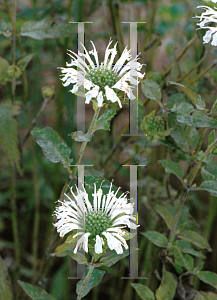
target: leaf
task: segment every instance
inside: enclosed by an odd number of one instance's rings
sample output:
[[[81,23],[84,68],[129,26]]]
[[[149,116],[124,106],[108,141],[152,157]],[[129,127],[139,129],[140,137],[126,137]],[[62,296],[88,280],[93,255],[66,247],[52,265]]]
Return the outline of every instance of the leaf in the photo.
[[[202,127],[217,128],[217,121],[207,116],[202,112],[200,111],[196,111],[192,105],[185,102],[183,103],[181,103],[177,108],[177,121],[184,124],[195,127]]]
[[[171,174],[171,173],[175,175],[180,179],[182,180],[183,174],[183,172],[179,164],[174,162],[169,159],[164,159],[166,160],[161,160],[157,161],[160,162],[163,167],[164,167],[167,174]]]
[[[174,218],[172,214],[163,206],[157,204],[155,207],[155,211],[161,216],[166,223],[167,227],[170,229],[172,229],[172,226],[174,222]]]
[[[164,266],[163,268],[163,277],[160,285],[156,292],[156,296],[157,300],[164,300],[164,299],[168,300],[172,300],[175,295],[177,284],[177,283],[172,274],[171,273],[166,271]]]
[[[210,113],[213,114],[216,112],[217,112],[217,98],[212,106]]]
[[[212,292],[199,292],[206,298],[203,300],[217,300],[217,294]]]
[[[211,195],[216,196],[217,196],[217,181],[215,180],[209,180],[202,182],[202,184],[200,186],[200,188],[202,188],[208,191]]]
[[[161,96],[162,98],[161,91],[161,90],[158,84],[155,82],[149,79],[145,79],[141,81],[141,88],[144,95],[149,99],[155,100],[159,102],[161,101]]]
[[[81,131],[76,131],[71,134],[71,138],[78,142],[85,142],[83,141],[87,142],[91,141],[92,137],[92,135],[88,133],[85,134]]]
[[[159,247],[165,248],[167,245],[167,238],[162,234],[158,232],[154,231],[148,231],[141,233],[143,235],[154,244],[158,246]]]
[[[217,289],[217,274],[213,272],[207,271],[200,271],[197,275],[200,280],[212,286],[216,289]]]
[[[11,281],[8,272],[7,268],[4,261],[0,255],[0,299],[3,300],[11,300],[13,299],[12,288]]]
[[[67,255],[68,255],[66,251],[67,250],[71,250],[73,251],[76,245],[76,241],[75,243],[66,243],[66,242],[56,247],[55,252],[50,254],[52,256],[63,257]]]
[[[51,295],[46,292],[46,291],[41,288],[28,283],[23,282],[19,280],[18,281],[18,282],[22,288],[27,294],[31,299],[36,300],[55,300],[55,298]]]
[[[35,21],[31,20],[26,22],[22,25],[20,35],[30,37],[38,40],[42,40],[48,38],[57,38],[61,37],[62,38],[67,37],[73,34],[73,26],[64,20],[59,18],[46,18],[44,19],[39,21]]]
[[[174,245],[176,245],[180,248],[182,252],[187,253],[193,255],[197,257],[205,258],[205,257],[202,252],[194,250],[191,246],[190,242],[183,240],[178,240],[174,242]]]
[[[20,153],[18,147],[17,126],[17,121],[12,116],[17,114],[20,107],[16,105],[2,104],[0,106],[0,149],[1,147],[8,160],[11,165],[15,163],[17,168],[20,173],[22,173],[19,162],[20,160]]]
[[[36,139],[36,141],[41,147],[45,156],[51,161],[55,163],[61,162],[66,168],[69,168],[69,166],[72,161],[69,157],[71,152],[70,148],[67,145],[57,133],[52,128],[48,127],[42,128],[44,129],[37,128],[35,127],[31,132],[32,136]]]
[[[136,291],[139,296],[142,300],[155,300],[155,298],[154,294],[147,286],[140,284],[135,283],[131,283],[131,285]]]
[[[109,121],[113,118],[116,113],[116,110],[114,109],[108,109],[102,114],[104,115],[101,115],[99,119],[98,118],[93,129],[93,133],[94,132],[97,130],[101,129],[106,130],[110,130],[110,125]]]
[[[197,94],[190,89],[179,83],[174,82],[172,81],[168,81],[169,84],[176,85],[190,98],[194,105],[195,104],[197,108],[197,109],[202,110],[204,110],[206,106],[205,102],[202,100],[200,95],[198,94]]]
[[[197,145],[199,139],[199,135],[197,131],[194,127],[188,127],[183,124],[179,123],[176,118],[176,114],[172,113],[171,112],[168,116],[168,124],[169,128],[172,128],[171,135],[174,140],[179,147],[185,152],[190,152],[190,150],[194,150]],[[189,133],[191,137],[192,138],[193,136],[193,139],[191,139],[189,137]],[[189,132],[190,128],[194,130]]]
[[[80,264],[86,264],[88,263],[87,258],[83,254],[78,252],[75,254],[73,250],[65,250],[66,253],[70,255],[71,258],[75,260]]]
[[[6,71],[7,72],[9,65],[10,65],[8,61],[1,57],[0,58],[0,79],[4,74],[5,76]]]
[[[87,282],[83,291],[82,295],[81,295],[82,297],[86,296],[93,287],[98,285],[102,279],[102,278],[105,273],[105,271],[97,270],[99,269],[94,269],[89,280]],[[84,279],[84,275],[82,279],[77,283],[76,290],[76,292],[78,295],[81,287],[81,285]],[[88,272],[90,267],[86,267],[85,270],[85,276]]]
[[[23,71],[25,70],[28,64],[32,59],[34,55],[35,54],[29,54],[27,55],[18,61],[17,64],[20,70]]]
[[[209,135],[208,140],[208,148],[215,140],[215,130],[212,130]]]
[[[217,180],[217,162],[211,162],[213,163],[205,166],[201,169],[201,173],[203,180],[208,181],[213,180]]]
[[[129,255],[129,249],[124,249],[122,254],[117,254],[116,252],[106,257],[102,257],[100,260],[100,265],[98,266],[105,266],[109,267],[113,265],[119,261],[121,259]],[[132,248],[131,246],[130,250],[130,254],[135,253],[133,252],[137,251],[137,248]]]
[[[12,27],[11,23],[7,23],[4,21],[0,21],[0,34],[2,34],[6,37],[10,37],[11,35]]]
[[[196,246],[202,249],[207,249],[208,251],[212,251],[209,245],[209,244],[205,238],[196,232],[195,231],[188,230],[181,232],[178,236],[179,238],[190,242]]]
[[[188,269],[188,265],[182,253],[180,248],[176,246],[172,245],[169,249],[169,255],[173,257],[173,261],[174,261],[173,265],[178,273],[181,274],[183,272],[183,268],[184,268]]]

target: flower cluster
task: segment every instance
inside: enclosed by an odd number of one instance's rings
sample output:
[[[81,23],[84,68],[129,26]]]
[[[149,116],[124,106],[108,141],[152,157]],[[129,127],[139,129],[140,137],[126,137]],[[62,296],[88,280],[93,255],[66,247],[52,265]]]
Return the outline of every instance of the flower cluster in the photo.
[[[83,186],[83,191],[77,190],[77,194],[76,196],[70,187],[70,190],[74,199],[72,199],[66,194],[67,199],[62,202],[58,201],[61,205],[56,207],[53,215],[57,217],[57,222],[53,224],[56,228],[61,237],[74,230],[78,232],[74,236],[80,236],[74,251],[75,254],[79,247],[83,247],[84,251],[88,253],[88,242],[93,242],[95,253],[99,254],[103,252],[103,246],[108,246],[111,250],[115,250],[117,254],[123,253],[122,245],[128,250],[128,246],[124,237],[125,233],[122,228],[127,227],[136,229],[137,225],[131,222],[136,220],[136,217],[132,215],[133,208],[133,204],[129,203],[126,197],[126,193],[124,193],[117,199],[117,194],[120,188],[116,192],[112,191],[112,182],[109,191],[106,195],[103,195],[103,191],[100,187],[97,191],[94,183],[93,206],[89,200],[88,195],[84,187]]]
[[[217,46],[217,11],[207,6],[199,6],[196,8],[204,8],[206,11],[201,14],[201,16],[196,16],[196,18],[199,18],[200,22],[196,24],[198,25],[203,29],[208,29],[208,30],[204,36],[203,38],[203,42],[206,43],[210,42],[211,38],[212,40],[211,45],[216,46]],[[211,0],[212,2],[217,3],[217,0]]]
[[[132,61],[130,51],[126,47],[117,62],[113,65],[114,60],[117,53],[116,47],[117,43],[115,45],[113,49],[108,49],[113,40],[110,40],[105,53],[104,61],[100,64],[99,63],[98,53],[92,41],[91,42],[93,46],[93,50],[88,52],[83,44],[82,45],[85,53],[78,52],[77,54],[69,50],[68,55],[72,58],[71,63],[66,63],[67,68],[61,68],[63,85],[66,86],[73,83],[73,88],[69,92],[76,93],[79,87],[83,85],[86,90],[88,90],[85,94],[86,99],[85,103],[89,104],[91,100],[95,98],[99,107],[103,106],[103,102],[111,103],[107,101],[118,102],[119,106],[122,107],[120,99],[117,95],[115,90],[120,91],[125,95],[126,93],[130,100],[136,99],[132,92],[133,87],[129,85],[129,83],[137,87],[138,82],[137,77],[141,79],[145,76],[139,72],[143,65],[137,62],[138,56],[136,56]],[[93,55],[96,62],[94,63],[89,54]],[[82,56],[86,59],[89,65],[83,60]],[[74,65],[77,69],[73,68]]]

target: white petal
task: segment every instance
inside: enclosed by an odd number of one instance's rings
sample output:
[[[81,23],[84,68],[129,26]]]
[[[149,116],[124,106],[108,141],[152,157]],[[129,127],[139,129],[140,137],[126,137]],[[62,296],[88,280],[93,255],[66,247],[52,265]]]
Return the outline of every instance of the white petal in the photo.
[[[90,89],[93,85],[93,84],[90,80],[84,79],[84,88],[88,90],[90,90]]]
[[[211,39],[212,35],[212,31],[210,30],[209,29],[203,37],[203,39],[204,43],[208,43]]]
[[[93,54],[97,65],[97,67],[99,67],[98,52],[97,52],[94,44],[91,40],[90,42],[92,43],[93,48],[94,49],[88,52],[91,54]]]
[[[102,247],[102,240],[100,236],[98,235],[96,235],[95,251],[95,253],[97,253],[98,254],[103,252]]]
[[[123,67],[124,63],[127,59],[128,62],[131,58],[130,50],[127,50],[127,46],[122,53],[121,56],[116,63],[113,69],[116,73],[117,72]]]
[[[213,36],[213,42],[212,40],[211,45],[216,46],[217,46],[217,31]]]
[[[74,85],[72,90],[69,91],[72,93],[76,93],[78,90],[78,84],[76,84]]]
[[[100,91],[97,97],[98,107],[101,107],[104,100],[103,97],[102,91]]]
[[[109,47],[112,42],[111,38],[105,52],[104,63],[103,63],[106,68],[107,66],[107,61],[111,51],[111,49],[109,49]]]
[[[95,66],[88,53],[88,52],[85,47],[82,43],[80,43],[84,49],[85,53],[86,54],[82,54],[88,61],[93,69],[94,67],[95,69]]]
[[[90,100],[93,98],[97,97],[99,89],[99,86],[94,85],[94,88],[85,94],[86,98],[86,99],[85,103],[89,104]]]
[[[115,92],[112,90],[114,89],[112,89],[107,86],[105,86],[106,98],[114,103],[114,102],[118,102],[119,106],[122,107],[120,100],[117,96]]]
[[[88,236],[91,234],[89,233],[85,233],[85,235],[84,233],[78,241],[76,246],[74,250],[74,253],[77,253],[78,248],[82,247],[83,244],[83,248],[86,253],[88,252]]]
[[[116,47],[117,45],[117,41],[116,44],[115,43],[114,48],[110,50],[111,56],[108,66],[108,70],[109,68],[110,70],[113,63],[115,57],[117,53]]]

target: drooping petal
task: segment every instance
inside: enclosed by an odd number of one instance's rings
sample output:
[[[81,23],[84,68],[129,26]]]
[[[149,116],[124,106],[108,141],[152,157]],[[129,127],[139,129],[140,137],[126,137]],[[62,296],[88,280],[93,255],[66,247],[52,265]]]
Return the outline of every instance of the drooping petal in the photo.
[[[101,107],[103,103],[104,99],[103,100],[103,95],[102,91],[100,91],[97,97],[98,107]]]
[[[117,96],[115,92],[112,90],[114,89],[112,89],[107,86],[105,86],[105,90],[107,99],[110,100],[114,103],[114,102],[118,102],[119,106],[122,107],[120,100]]]
[[[97,253],[98,254],[103,252],[102,247],[102,240],[100,236],[98,235],[96,235],[95,251],[95,253]]]
[[[86,253],[88,253],[88,237],[90,234],[91,233],[86,233],[82,235],[80,239],[79,239],[75,248],[74,251],[75,255],[77,252],[78,248],[82,247],[83,244],[83,248]]]

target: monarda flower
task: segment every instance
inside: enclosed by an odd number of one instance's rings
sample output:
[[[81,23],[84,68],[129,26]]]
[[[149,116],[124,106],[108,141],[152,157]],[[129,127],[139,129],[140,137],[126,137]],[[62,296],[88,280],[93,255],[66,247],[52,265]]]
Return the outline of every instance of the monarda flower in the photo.
[[[131,84],[137,87],[138,83],[137,77],[141,79],[145,76],[139,72],[143,65],[137,62],[138,56],[131,60],[131,50],[127,50],[127,47],[125,48],[117,62],[113,65],[114,60],[117,53],[116,47],[117,43],[115,44],[114,48],[108,49],[112,41],[111,39],[106,49],[104,60],[101,64],[99,64],[98,53],[92,41],[93,50],[88,52],[83,44],[81,44],[84,49],[84,54],[78,51],[78,55],[70,50],[68,50],[68,55],[72,58],[70,63],[66,63],[67,68],[60,68],[63,74],[61,80],[63,81],[63,85],[66,86],[73,84],[73,88],[69,91],[75,94],[78,90],[79,86],[83,86],[88,91],[84,94],[86,98],[85,103],[89,104],[91,100],[96,99],[99,108],[102,106],[103,102],[110,103],[118,102],[119,106],[123,107],[117,93],[121,91],[121,97],[126,94],[131,101],[136,98],[132,92],[132,88],[129,84],[131,76]],[[94,58],[95,62],[94,63],[89,54],[91,54]],[[83,56],[86,60],[86,62],[84,61]]]
[[[199,6],[196,8],[204,8],[206,11],[201,14],[201,16],[197,16],[195,17],[200,19],[200,23],[198,23],[196,24],[200,26],[200,29],[208,29],[203,37],[203,43],[209,43],[211,39],[212,40],[211,45],[216,46],[217,46],[217,11],[207,6]],[[212,0],[212,2],[216,3],[217,1],[217,0]]]
[[[73,232],[75,229],[77,232],[73,237],[79,236],[74,252],[77,253],[78,248],[83,247],[84,251],[88,253],[88,245],[94,245],[94,252],[97,254],[103,253],[103,248],[108,246],[111,250],[115,250],[117,254],[123,254],[123,248],[128,249],[126,241],[123,236],[127,233],[122,228],[126,227],[136,229],[138,226],[131,221],[136,221],[136,217],[131,214],[133,210],[133,205],[126,199],[126,192],[117,198],[117,194],[120,188],[116,192],[112,191],[112,182],[110,188],[107,194],[103,194],[101,187],[97,191],[94,183],[93,204],[89,201],[88,194],[83,186],[83,191],[77,190],[77,194],[76,196],[70,187],[70,191],[74,199],[72,199],[65,193],[66,198],[63,202],[57,201],[61,204],[55,208],[54,215],[57,219],[57,222],[53,224],[62,238],[67,233]]]

